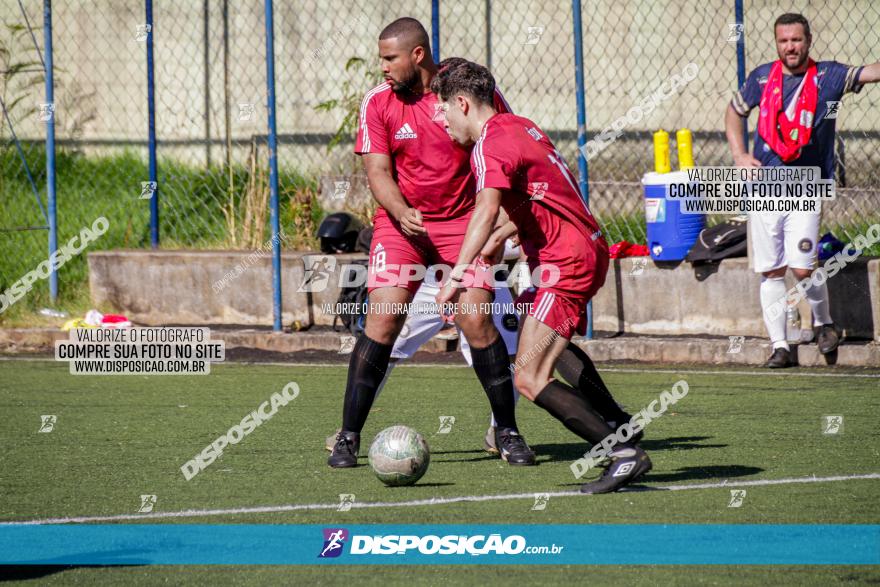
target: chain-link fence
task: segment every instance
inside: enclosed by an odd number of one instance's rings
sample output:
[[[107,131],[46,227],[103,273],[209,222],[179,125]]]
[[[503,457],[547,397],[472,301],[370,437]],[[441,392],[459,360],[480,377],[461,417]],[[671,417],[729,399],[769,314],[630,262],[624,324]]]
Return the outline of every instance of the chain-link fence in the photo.
[[[799,1],[782,8],[775,2],[745,0],[743,28],[737,27],[733,1],[620,3],[609,0],[584,1],[583,9],[587,111],[590,138],[608,128],[690,63],[698,66],[698,76],[647,115],[627,122],[621,137],[589,160],[591,206],[612,240],[623,239],[644,243],[645,229],[640,178],[653,167],[652,132],[661,128],[668,131],[673,142],[676,129],[689,128],[693,133],[695,164],[702,166],[733,164],[724,133],[723,114],[737,86],[736,36],[745,35],[746,71],[777,58],[772,24],[782,11],[800,11],[810,20],[814,41],[811,55],[817,60],[835,60],[855,66],[877,62],[880,5],[871,1],[820,2]],[[823,226],[841,238],[863,233],[866,226],[880,219],[880,131],[880,95],[870,89],[857,96],[845,96],[837,122],[838,200],[823,206]],[[754,134],[756,114],[749,120],[749,128]]]
[[[3,254],[0,258],[0,292],[5,291],[18,276],[33,268],[32,262],[48,255],[47,237],[48,219],[44,187],[45,169],[45,151],[39,143],[22,140],[22,127],[27,123],[36,127],[40,114],[40,105],[32,99],[43,83],[43,66],[34,46],[37,37],[27,25],[26,18],[33,17],[15,6],[17,19],[4,20],[0,25],[0,140],[0,230],[0,238]],[[42,15],[36,15],[37,23],[42,23]]]
[[[265,6],[264,0],[153,0],[153,28],[146,31],[144,0],[86,0],[53,6],[59,243],[104,214],[112,227],[93,248],[149,247],[148,130],[146,38],[153,35],[159,212],[161,247],[256,248],[269,239]],[[623,117],[621,136],[588,159],[590,203],[611,241],[645,242],[641,176],[653,167],[651,134],[658,129],[692,129],[696,165],[731,165],[722,119],[737,82],[736,33],[745,35],[746,70],[775,59],[772,24],[781,9],[774,2],[744,0],[744,29],[735,28],[734,0],[631,2],[591,0],[582,2],[585,91],[588,138],[594,138]],[[386,2],[298,0],[274,3],[280,216],[288,246],[311,247],[318,220],[325,212],[345,207],[367,217],[373,205],[359,163],[351,151],[356,112],[363,94],[379,80],[376,39],[383,25],[405,14],[418,18],[431,30],[431,0]],[[488,64],[514,111],[535,120],[548,133],[576,171],[577,127],[572,3],[565,0],[439,0],[440,57],[459,56]],[[838,200],[825,208],[824,227],[849,238],[880,217],[880,94],[873,88],[845,98],[838,120]],[[39,194],[45,200],[45,123],[40,120],[40,104],[45,101],[40,58],[25,24],[28,20],[42,52],[42,1],[6,1],[0,8],[3,26],[23,27],[4,34],[14,62],[30,63],[31,71],[3,77],[3,98],[23,97],[11,114]],[[812,21],[814,58],[858,65],[878,60],[880,6],[870,0],[823,2],[797,0],[785,10],[800,10]],[[0,230],[46,225],[5,122],[0,147]],[[7,284],[46,258],[45,230],[0,232],[4,252],[0,281]],[[637,117],[626,114],[692,63],[697,75],[651,111]],[[85,262],[80,258],[62,270],[62,285],[85,283]]]

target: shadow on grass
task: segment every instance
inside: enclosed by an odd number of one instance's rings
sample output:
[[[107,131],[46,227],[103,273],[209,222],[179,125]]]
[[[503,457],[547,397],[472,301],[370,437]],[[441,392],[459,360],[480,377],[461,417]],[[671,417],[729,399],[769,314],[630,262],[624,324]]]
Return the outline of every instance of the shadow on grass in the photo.
[[[392,490],[401,489],[405,490],[409,490],[423,488],[427,488],[447,486],[457,485],[451,482],[445,483],[447,482],[421,483],[417,482],[417,483],[413,485],[403,486],[388,486],[387,489]]]
[[[727,444],[708,444],[699,442],[712,438],[707,436],[688,436],[686,437],[673,437],[658,439],[647,438],[638,445],[648,452],[663,450],[690,450],[708,448],[725,448]],[[589,450],[588,445],[579,443],[555,443],[531,445],[540,462],[574,461],[584,456]]]
[[[649,473],[639,480],[657,483],[666,483],[695,480],[702,480],[706,481],[730,479],[755,475],[761,473],[765,470],[759,467],[737,465],[720,465],[716,466],[705,466],[683,467],[673,472],[663,473]]]
[[[718,466],[706,466],[684,467],[672,472],[664,473],[655,473],[651,472],[638,479],[638,484],[627,486],[625,491],[661,491],[667,488],[642,485],[642,483],[668,483],[697,480],[704,481],[719,481],[755,475],[764,472],[763,468],[739,465],[720,465]],[[582,479],[575,483],[560,484],[564,486],[579,486],[594,480],[596,476]],[[731,487],[736,487],[732,483]]]
[[[538,464],[563,461],[571,462],[583,457],[589,449],[587,443],[559,443],[531,445],[532,450],[536,453]],[[727,444],[709,444],[700,442],[712,438],[708,436],[684,436],[659,439],[645,439],[639,445],[648,452],[662,450],[690,450],[706,448],[725,448]],[[468,450],[432,452],[432,462],[476,462],[499,459],[498,455],[489,454],[478,449]],[[439,455],[474,455],[473,458],[460,458],[442,459],[434,458]]]
[[[148,564],[146,562],[141,565],[112,565],[90,564],[86,565],[66,564],[46,564],[12,565],[0,567],[0,582],[15,581],[22,581],[42,578],[66,571],[78,568],[115,568],[139,566],[144,566]]]

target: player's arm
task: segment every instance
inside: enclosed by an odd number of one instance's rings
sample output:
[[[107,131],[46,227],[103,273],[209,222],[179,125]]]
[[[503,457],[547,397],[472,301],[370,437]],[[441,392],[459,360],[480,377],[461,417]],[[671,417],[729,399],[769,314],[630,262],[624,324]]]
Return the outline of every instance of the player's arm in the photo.
[[[876,82],[880,81],[880,62],[878,62],[873,64],[864,66],[859,75],[858,84],[876,83]]]
[[[500,208],[494,231],[491,234],[486,244],[480,252],[480,255],[494,264],[499,261],[503,253],[506,240],[515,236],[517,232],[516,226],[509,218],[503,208]]]
[[[760,100],[761,90],[757,82],[754,70],[747,79],[745,84],[734,95],[725,112],[725,131],[727,140],[736,166],[745,167],[760,167],[761,163],[748,152],[744,134],[745,124],[751,109],[757,105]]]
[[[456,266],[451,272],[448,282],[438,294],[436,300],[438,304],[444,304],[451,301],[464,279],[464,274],[468,267],[476,258],[488,241],[497,221],[501,205],[501,191],[494,188],[485,188],[476,195],[475,209],[468,224]]]
[[[732,104],[729,104],[725,114],[725,130],[728,143],[736,166],[745,167],[760,167],[762,163],[747,152],[744,135],[745,121],[747,118],[737,113]]]
[[[422,223],[422,214],[416,209],[411,207],[401,193],[398,185],[393,176],[392,171],[391,157],[385,154],[373,153],[366,153],[362,155],[364,161],[370,189],[377,202],[395,219],[399,222],[404,233],[411,236],[427,234],[427,232]]]
[[[475,208],[470,220],[465,234],[456,266],[451,273],[450,280],[459,282],[463,280],[464,273],[468,266],[476,259],[480,252],[487,243],[496,225],[501,205],[501,191],[494,188],[485,188],[476,195]]]

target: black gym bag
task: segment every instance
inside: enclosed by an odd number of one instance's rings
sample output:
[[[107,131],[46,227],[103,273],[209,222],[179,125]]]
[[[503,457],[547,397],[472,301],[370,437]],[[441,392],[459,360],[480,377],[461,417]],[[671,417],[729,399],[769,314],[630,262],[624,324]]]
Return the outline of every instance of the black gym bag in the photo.
[[[697,240],[686,256],[686,260],[695,263],[706,262],[710,263],[717,262],[727,258],[743,257],[747,256],[747,223],[744,217],[736,217],[727,222],[703,229],[700,233]]]

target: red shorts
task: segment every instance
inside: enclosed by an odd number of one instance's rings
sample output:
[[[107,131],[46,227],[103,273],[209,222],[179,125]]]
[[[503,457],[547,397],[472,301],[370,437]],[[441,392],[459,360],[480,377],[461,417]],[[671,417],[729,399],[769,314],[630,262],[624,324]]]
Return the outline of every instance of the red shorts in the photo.
[[[589,298],[546,289],[528,288],[517,297],[516,303],[518,307],[522,304],[531,304],[528,314],[542,323],[559,333],[563,338],[570,339],[576,332],[582,335],[586,334],[587,321],[586,310]]]
[[[403,233],[399,224],[380,209],[374,218],[374,226],[369,263],[368,292],[385,287],[404,287],[415,294],[424,278],[444,283],[457,262],[461,246],[471,215],[437,221],[423,221],[428,236],[409,237]],[[464,285],[493,290],[493,281],[483,276],[481,270],[468,269]],[[444,266],[438,272],[430,266]]]
[[[592,249],[594,254],[590,255],[588,261],[581,261],[566,268],[571,271],[563,271],[563,277],[551,287],[531,287],[523,291],[516,300],[516,304],[531,304],[528,315],[556,331],[564,338],[569,339],[576,333],[586,335],[587,321],[586,311],[588,302],[604,284],[609,264],[606,247],[600,246]],[[575,279],[564,277],[572,274],[577,275]]]

